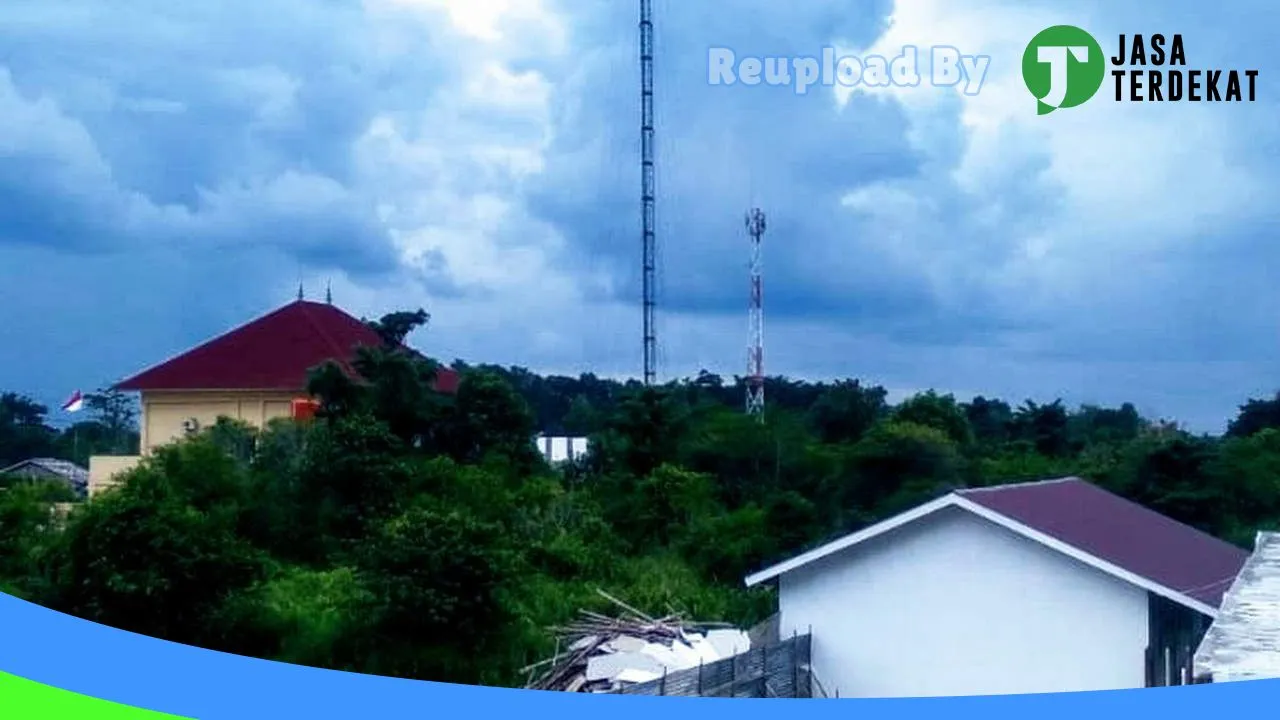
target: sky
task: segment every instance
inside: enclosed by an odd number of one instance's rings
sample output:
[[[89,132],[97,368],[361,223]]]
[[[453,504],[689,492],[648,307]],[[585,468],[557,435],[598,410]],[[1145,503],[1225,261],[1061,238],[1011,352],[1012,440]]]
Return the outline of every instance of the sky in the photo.
[[[1280,389],[1280,284],[1276,284],[1280,75],[1271,34],[1280,6],[1253,0],[1157,3],[902,0],[655,0],[659,379],[747,370],[748,245],[742,215],[752,206],[768,213],[764,250],[766,373],[814,380],[857,377],[903,396],[929,388],[957,395],[1136,406],[1147,414],[1216,433],[1244,401]],[[7,0],[0,9],[0,388],[22,391],[55,408],[72,392],[107,385],[294,299],[300,282],[313,300],[331,283],[334,302],[359,317],[423,306],[433,318],[412,342],[434,357],[523,366],[549,373],[637,376],[641,373],[638,3],[616,0],[228,0],[216,4],[123,0]],[[1189,68],[1259,70],[1256,103],[1115,103],[1109,82],[1086,104],[1040,116],[1020,74],[1023,49],[1039,30],[1059,23],[1087,28],[1110,55],[1118,34],[1182,33]],[[788,87],[708,84],[708,51],[728,47],[739,56],[812,56],[831,46],[845,54],[895,57],[907,46],[948,45],[992,60],[977,95],[923,83],[917,88],[814,87],[801,96]]]

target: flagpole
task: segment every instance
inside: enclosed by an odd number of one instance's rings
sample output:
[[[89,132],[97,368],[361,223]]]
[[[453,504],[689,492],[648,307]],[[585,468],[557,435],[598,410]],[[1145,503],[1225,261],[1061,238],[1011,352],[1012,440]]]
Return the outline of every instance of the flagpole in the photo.
[[[69,400],[62,407],[63,411],[69,414],[73,414],[77,412],[82,408],[84,400],[81,391],[77,390],[73,394]],[[73,461],[79,464],[78,447],[78,424],[72,419],[71,424],[73,447]]]

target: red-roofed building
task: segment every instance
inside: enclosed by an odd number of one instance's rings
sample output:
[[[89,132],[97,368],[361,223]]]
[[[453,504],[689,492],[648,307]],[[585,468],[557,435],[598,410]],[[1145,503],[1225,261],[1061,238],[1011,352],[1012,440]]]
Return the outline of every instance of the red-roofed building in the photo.
[[[305,389],[310,370],[333,360],[355,377],[351,363],[359,347],[376,347],[383,344],[379,335],[366,323],[329,304],[297,300],[118,383],[115,389],[141,393],[141,450],[142,454],[215,422],[220,417],[239,419],[260,427],[272,420],[307,413],[311,405]],[[90,458],[90,493],[109,485],[111,477],[137,464],[141,457],[98,457]],[[458,374],[450,368],[441,368],[436,377],[436,389],[449,394],[457,390]]]
[[[826,689],[846,698],[1002,694],[1124,689],[1191,683],[1193,653],[1249,554],[1243,550],[1074,477],[1049,481],[959,490],[747,577],[749,587],[772,581],[778,585],[779,632],[812,633],[813,672]]]

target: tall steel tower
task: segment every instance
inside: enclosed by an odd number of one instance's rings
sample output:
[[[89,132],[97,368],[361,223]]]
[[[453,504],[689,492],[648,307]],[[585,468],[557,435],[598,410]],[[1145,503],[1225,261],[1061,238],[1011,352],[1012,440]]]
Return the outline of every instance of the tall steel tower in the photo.
[[[760,209],[753,209],[746,214],[746,225],[750,240],[750,252],[749,273],[750,279],[748,364],[746,398],[746,412],[763,419],[764,404],[763,313],[762,284],[762,240],[766,227],[766,216]]]
[[[641,182],[642,228],[643,337],[644,385],[652,385],[656,377],[656,336],[654,324],[655,304],[655,266],[656,262],[655,215],[656,194],[655,183],[653,92],[653,32],[651,0],[640,0],[639,43],[639,55],[641,71]]]

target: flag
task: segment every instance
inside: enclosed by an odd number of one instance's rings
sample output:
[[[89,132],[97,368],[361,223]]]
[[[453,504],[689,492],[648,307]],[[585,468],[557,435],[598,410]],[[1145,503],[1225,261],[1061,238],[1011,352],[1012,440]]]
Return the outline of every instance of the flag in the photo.
[[[73,394],[62,407],[63,411],[71,413],[78,412],[83,408],[84,400],[81,392],[77,390]]]

